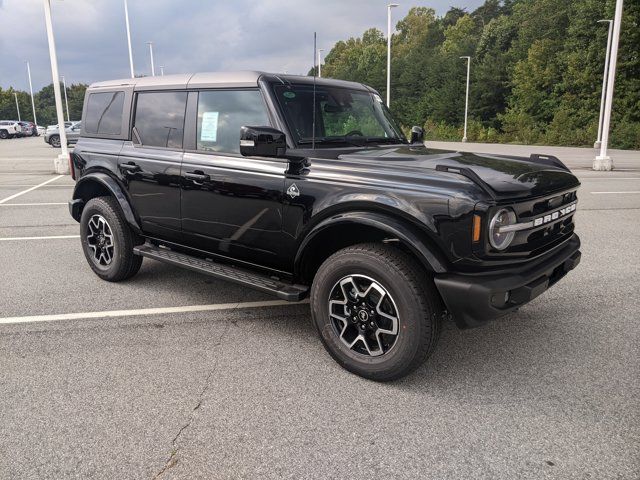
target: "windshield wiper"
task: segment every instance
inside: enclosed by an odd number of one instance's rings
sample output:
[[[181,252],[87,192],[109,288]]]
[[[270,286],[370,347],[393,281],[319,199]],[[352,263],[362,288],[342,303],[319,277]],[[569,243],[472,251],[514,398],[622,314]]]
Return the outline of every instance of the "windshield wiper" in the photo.
[[[397,144],[401,144],[405,143],[404,141],[399,138],[389,137],[366,137],[365,140],[366,143],[376,143]]]
[[[359,137],[315,137],[315,143],[320,144],[346,144],[359,147],[365,146],[364,145],[363,141],[356,142],[355,139],[359,139],[362,138],[366,143],[366,139]],[[312,139],[307,137],[301,139],[296,143],[303,145],[312,144]]]

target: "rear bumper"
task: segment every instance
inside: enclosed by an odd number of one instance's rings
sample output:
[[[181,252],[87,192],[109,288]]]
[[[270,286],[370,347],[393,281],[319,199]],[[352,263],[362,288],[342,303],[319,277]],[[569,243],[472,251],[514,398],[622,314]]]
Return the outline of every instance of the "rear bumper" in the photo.
[[[442,274],[434,276],[435,283],[449,311],[460,328],[468,328],[478,326],[508,313],[534,299],[562,278],[579,264],[581,258],[580,241],[577,235],[573,236],[559,251],[555,252],[548,258],[529,266],[523,266],[491,274]]]

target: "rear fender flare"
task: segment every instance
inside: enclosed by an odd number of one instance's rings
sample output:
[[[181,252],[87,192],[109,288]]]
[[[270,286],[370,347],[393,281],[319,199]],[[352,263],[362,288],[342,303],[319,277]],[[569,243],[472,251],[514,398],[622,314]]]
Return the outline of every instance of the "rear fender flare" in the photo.
[[[140,226],[127,197],[118,182],[108,174],[101,172],[92,172],[81,177],[76,184],[73,194],[73,201],[81,200],[83,204],[95,195],[91,195],[92,190],[96,184],[105,189],[118,201],[126,220],[137,233],[141,233]],[[77,213],[72,213],[77,222],[80,220],[80,216],[81,208],[77,208]]]

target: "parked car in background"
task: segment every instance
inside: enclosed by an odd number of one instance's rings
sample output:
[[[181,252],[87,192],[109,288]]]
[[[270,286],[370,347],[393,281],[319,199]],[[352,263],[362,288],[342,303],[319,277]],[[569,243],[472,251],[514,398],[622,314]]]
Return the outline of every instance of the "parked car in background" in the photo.
[[[65,132],[67,136],[67,144],[71,145],[76,143],[79,137],[81,129],[81,122],[77,121],[72,122],[65,122]],[[55,148],[60,148],[60,138],[58,125],[51,125],[48,126],[44,136],[44,141]]]
[[[4,139],[11,138],[18,136],[22,133],[22,129],[17,121],[9,120],[0,120],[0,139]]]
[[[31,122],[21,121],[17,123],[19,123],[22,129],[21,136],[38,136],[38,132],[36,126]]]
[[[43,135],[45,134],[46,130],[46,128],[42,126],[38,125],[36,127],[38,136]]]

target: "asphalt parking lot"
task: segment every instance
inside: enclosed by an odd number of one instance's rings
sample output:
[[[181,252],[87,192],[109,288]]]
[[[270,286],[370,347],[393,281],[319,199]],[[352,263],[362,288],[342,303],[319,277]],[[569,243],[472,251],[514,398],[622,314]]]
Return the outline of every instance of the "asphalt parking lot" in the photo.
[[[548,149],[568,162],[582,181],[576,226],[583,242],[583,263],[564,280],[520,311],[478,329],[461,331],[447,324],[436,352],[422,368],[400,382],[376,384],[345,372],[326,354],[312,328],[307,305],[285,305],[259,293],[146,259],[136,277],[119,284],[104,283],[93,274],[81,253],[77,223],[69,216],[66,204],[74,181],[52,174],[52,157],[58,153],[38,138],[0,140],[0,479],[55,478],[266,478],[601,479],[640,479],[640,248],[640,152],[612,152],[618,171],[597,173],[588,169],[595,152],[587,149]],[[491,148],[466,144],[463,149]],[[519,147],[494,147],[516,152]]]

